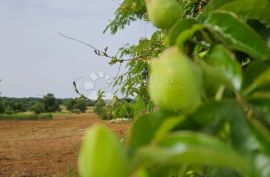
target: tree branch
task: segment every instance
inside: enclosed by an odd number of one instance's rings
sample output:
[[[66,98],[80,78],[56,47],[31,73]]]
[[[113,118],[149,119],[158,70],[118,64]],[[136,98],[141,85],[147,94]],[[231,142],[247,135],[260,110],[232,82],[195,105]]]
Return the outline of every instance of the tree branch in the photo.
[[[126,59],[122,59],[118,58],[115,56],[109,55],[107,52],[107,48],[108,50],[107,46],[103,51],[97,48],[92,45],[77,39],[63,34],[59,32],[58,31],[58,35],[60,35],[60,36],[74,41],[79,43],[92,49],[93,49],[96,55],[112,59],[113,60],[116,62],[118,62],[122,63],[127,61],[136,60],[140,60],[138,59],[145,60],[149,60],[147,59],[142,59],[146,56],[143,56],[143,55],[132,58]]]

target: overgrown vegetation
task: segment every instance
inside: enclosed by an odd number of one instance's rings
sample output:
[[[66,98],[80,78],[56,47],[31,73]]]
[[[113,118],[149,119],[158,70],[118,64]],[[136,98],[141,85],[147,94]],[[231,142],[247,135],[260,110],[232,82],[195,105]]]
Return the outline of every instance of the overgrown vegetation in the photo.
[[[144,177],[214,177],[218,176],[227,177],[270,177],[270,171],[270,78],[270,28],[270,21],[267,8],[270,4],[268,0],[151,0],[130,0],[124,0],[115,13],[116,17],[107,28],[113,33],[138,19],[150,20],[155,26],[159,27],[150,39],[141,40],[138,45],[127,47],[120,49],[120,54],[112,59],[111,64],[127,62],[128,70],[126,76],[119,76],[115,83],[122,85],[121,91],[127,95],[140,96],[145,105],[145,114],[136,118],[123,147],[120,142],[109,130],[101,126],[96,126],[90,129],[83,144],[79,159],[79,170],[82,177],[125,177],[129,176]],[[138,77],[141,82],[130,78]],[[131,59],[123,59],[126,55]],[[99,138],[105,140],[100,143]],[[104,155],[103,151],[110,151]]]

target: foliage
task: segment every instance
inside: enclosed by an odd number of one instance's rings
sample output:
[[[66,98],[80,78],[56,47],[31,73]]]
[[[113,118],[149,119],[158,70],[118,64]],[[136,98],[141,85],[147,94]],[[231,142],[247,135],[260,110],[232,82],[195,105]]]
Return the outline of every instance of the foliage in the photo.
[[[12,106],[8,104],[8,105],[5,106],[5,111],[3,111],[7,114],[12,114],[16,113]]]
[[[129,176],[160,177],[184,176],[191,177],[214,177],[218,176],[227,177],[235,176],[244,177],[270,177],[270,171],[270,113],[270,84],[269,80],[270,66],[270,48],[269,43],[270,35],[268,10],[269,0],[215,0],[209,1],[195,0],[191,1],[179,0],[179,4],[185,9],[183,16],[177,20],[172,28],[161,31],[163,42],[160,41],[162,52],[165,47],[167,53],[173,48],[184,54],[176,57],[180,60],[187,59],[201,71],[203,85],[200,89],[201,93],[193,96],[202,98],[200,105],[194,110],[188,112],[172,109],[176,106],[172,100],[170,108],[159,103],[163,99],[153,100],[158,110],[139,116],[133,124],[126,141],[127,155],[129,159]],[[153,73],[152,68],[146,65],[140,70],[132,70],[140,59],[129,61],[136,63],[129,70],[131,77],[144,69],[148,71],[144,76],[155,76],[155,72],[172,72],[172,83],[163,88],[162,92],[170,91],[170,99],[177,98],[190,90],[186,88],[175,92],[171,92],[170,86],[182,87],[181,82],[186,83],[188,77],[184,78],[174,75],[176,68],[191,72],[195,72],[189,67],[176,64],[165,64]],[[118,9],[115,24],[121,28],[136,18],[145,18],[144,12],[139,17],[133,12],[128,15]],[[106,166],[105,171],[113,171],[113,166]],[[152,60],[161,60],[158,52]],[[131,47],[132,51],[125,54],[133,55],[135,47]],[[132,0],[125,0],[122,5],[129,4]],[[113,142],[107,142],[103,146],[111,146]],[[100,159],[93,158],[90,162],[94,163]],[[188,79],[191,85],[197,80]],[[130,83],[128,90],[134,89]],[[170,54],[165,59],[171,60]],[[119,153],[112,150],[111,154]],[[167,74],[164,79],[169,79]],[[160,87],[157,83],[154,87]],[[161,92],[157,89],[157,95]],[[91,138],[96,136],[91,134]]]
[[[116,97],[114,97],[111,103],[108,107],[111,111],[112,109],[112,117],[113,119],[120,118],[129,118],[131,119],[141,114],[145,109],[145,104],[143,100],[138,96],[137,98],[133,99],[120,99]]]
[[[0,114],[3,113],[4,113],[5,109],[1,99],[0,97]]]
[[[0,105],[1,103],[4,109],[4,110],[8,110],[12,113],[16,113],[21,112],[31,111],[31,107],[37,102],[41,102],[43,100],[40,98],[14,98],[2,97],[0,101]]]
[[[111,21],[104,31],[105,32],[108,30],[110,30],[113,34],[117,32],[119,29],[123,29],[133,21],[135,21],[138,19],[144,19],[146,14],[146,9],[144,0],[124,0],[118,8],[115,13],[115,17],[114,20]]]
[[[104,98],[104,91],[99,91],[98,93],[98,97],[95,104],[94,112],[102,119],[109,119],[106,105]]]
[[[47,112],[55,112],[60,111],[60,105],[56,98],[55,97],[52,93],[48,93],[48,94],[44,96],[42,102],[43,100],[44,106],[44,111]]]
[[[47,112],[49,111],[45,111],[43,98],[15,98],[5,97],[1,97],[0,100],[0,113],[5,113],[5,110],[7,111],[6,113],[11,113],[9,114],[17,113],[21,113],[29,111],[34,111],[36,109],[41,110],[36,112]],[[92,100],[84,100],[81,102],[82,101],[77,101],[80,103],[75,107],[81,107],[82,110],[84,110],[84,106],[92,106],[94,105],[94,101]],[[61,99],[55,98],[57,103],[60,104],[64,104],[69,101],[74,99]],[[78,97],[76,100],[79,99]]]
[[[102,96],[97,99],[94,111],[103,119],[108,119],[127,118],[132,119],[137,116],[142,114],[145,110],[145,105],[144,100],[139,97],[139,96],[134,99],[126,98],[120,99],[116,96],[113,97],[112,100],[108,101],[106,105],[105,101]],[[99,92],[103,94],[105,92]]]
[[[83,98],[78,98],[74,99],[70,99],[68,100],[64,103],[67,110],[71,112],[82,113],[80,112],[84,113],[87,109],[87,101]]]
[[[148,64],[149,60],[153,57],[157,57],[159,53],[164,50],[164,35],[161,31],[157,31],[152,35],[151,39],[143,39],[139,41],[138,45],[133,45],[120,48],[119,53],[119,57],[121,58],[125,56],[129,56],[138,59],[134,60],[128,61],[126,65],[127,71],[116,78],[114,85],[118,85],[122,86],[119,91],[126,97],[130,96],[134,97],[139,95],[143,99],[146,104],[150,105],[149,95],[147,92],[147,85],[149,77],[149,69]]]
[[[35,114],[39,114],[45,111],[45,107],[43,103],[41,102],[36,102],[31,108],[31,112],[32,110]]]

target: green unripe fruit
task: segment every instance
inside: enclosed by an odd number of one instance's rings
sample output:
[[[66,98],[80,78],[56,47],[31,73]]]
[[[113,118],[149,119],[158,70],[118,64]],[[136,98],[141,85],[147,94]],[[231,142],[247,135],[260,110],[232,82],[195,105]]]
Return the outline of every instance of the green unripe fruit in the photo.
[[[96,125],[89,129],[82,143],[78,161],[79,174],[83,177],[127,177],[128,171],[128,167],[127,158],[123,148],[122,147],[120,142],[111,130],[99,125]]]
[[[148,17],[156,27],[164,29],[167,29],[171,27],[178,19],[182,17],[184,11],[182,7],[177,1],[178,0],[146,0],[147,11],[148,13]]]
[[[150,68],[150,72],[149,93],[151,98],[153,102],[159,106],[164,109],[176,111],[181,111],[185,113],[189,113],[194,111],[201,103],[202,81],[202,76],[200,68],[196,65],[190,60],[177,48],[173,47],[174,48],[170,48],[163,52],[159,58],[151,61]]]

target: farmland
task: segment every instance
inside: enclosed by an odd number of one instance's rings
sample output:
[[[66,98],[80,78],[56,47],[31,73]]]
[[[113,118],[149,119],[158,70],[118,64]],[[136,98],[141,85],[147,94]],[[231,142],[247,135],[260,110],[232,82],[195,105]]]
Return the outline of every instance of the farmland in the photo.
[[[124,135],[129,125],[126,123],[111,123],[107,121],[101,121],[94,113],[74,114],[68,113],[70,114],[55,114],[53,120],[40,120],[36,121],[32,120],[25,121],[7,120],[0,121],[0,177],[6,177],[10,176],[15,177],[20,177],[24,176],[31,177],[37,176],[48,177],[74,176],[76,173],[77,165],[76,167],[78,153],[82,137],[87,128],[96,123],[99,122],[110,128],[121,137]]]

